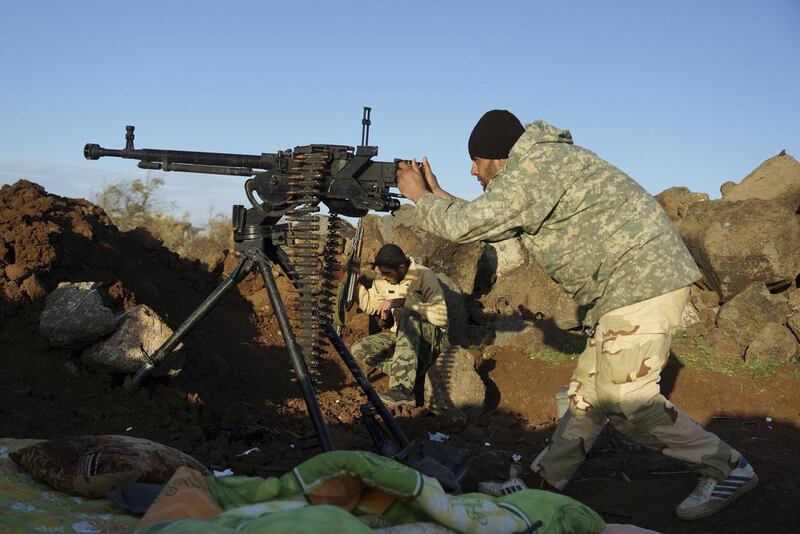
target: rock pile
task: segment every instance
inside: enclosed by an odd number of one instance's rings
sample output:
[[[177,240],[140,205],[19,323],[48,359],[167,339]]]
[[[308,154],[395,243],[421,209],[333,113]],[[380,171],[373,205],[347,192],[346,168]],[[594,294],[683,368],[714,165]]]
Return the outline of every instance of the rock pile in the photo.
[[[800,236],[800,164],[791,156],[784,152],[764,162],[738,184],[727,182],[721,187],[722,199],[709,200],[687,190],[670,189],[656,196],[677,227],[703,274],[703,279],[693,288],[691,305],[697,313],[697,323],[690,326],[690,331],[708,339],[714,357],[775,359],[792,362],[800,353]]]

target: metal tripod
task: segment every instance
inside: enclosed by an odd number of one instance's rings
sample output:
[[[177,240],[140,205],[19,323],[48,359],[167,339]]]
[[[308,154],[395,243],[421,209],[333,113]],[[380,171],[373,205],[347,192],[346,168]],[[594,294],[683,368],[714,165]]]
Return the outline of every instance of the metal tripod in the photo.
[[[334,449],[328,427],[322,415],[305,359],[291,327],[287,312],[272,272],[273,265],[278,265],[292,282],[296,283],[289,274],[293,272],[288,255],[277,245],[286,243],[287,225],[264,224],[245,226],[244,221],[246,217],[243,206],[234,206],[234,239],[235,249],[241,256],[239,263],[220,285],[207,297],[154,353],[128,384],[129,388],[137,388],[178,345],[220,300],[230,290],[255,269],[260,272],[289,355],[321,449],[326,452]],[[322,327],[324,336],[329,340],[368,399],[370,408],[362,407],[362,415],[377,414],[389,432],[393,444],[375,442],[380,453],[394,453],[408,446],[410,442],[374,389],[366,375],[330,322],[325,320]],[[377,440],[375,422],[367,425],[373,440]]]

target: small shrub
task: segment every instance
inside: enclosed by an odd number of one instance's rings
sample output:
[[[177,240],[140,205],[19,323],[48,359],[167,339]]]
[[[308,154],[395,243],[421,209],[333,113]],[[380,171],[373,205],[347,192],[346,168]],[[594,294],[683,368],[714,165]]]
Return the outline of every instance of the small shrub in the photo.
[[[231,225],[230,219],[219,212],[209,211],[208,221],[205,227],[196,227],[191,224],[187,212],[178,217],[169,212],[174,208],[174,203],[166,203],[157,197],[157,191],[164,183],[163,177],[148,177],[144,180],[136,179],[130,182],[120,182],[106,186],[91,200],[102,208],[120,230],[127,231],[142,226],[163,242],[164,246],[184,257],[198,259],[210,266],[220,258],[222,251],[233,247]]]

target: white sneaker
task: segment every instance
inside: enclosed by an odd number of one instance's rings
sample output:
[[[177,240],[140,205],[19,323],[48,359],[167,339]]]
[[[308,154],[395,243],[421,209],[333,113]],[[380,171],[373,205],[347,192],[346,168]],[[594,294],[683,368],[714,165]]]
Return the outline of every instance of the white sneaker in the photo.
[[[720,481],[709,477],[703,477],[690,495],[680,503],[676,509],[676,515],[680,518],[686,520],[693,520],[708,516],[722,509],[735,499],[753,489],[758,483],[758,477],[752,467],[742,455],[735,469],[734,468],[726,479]]]

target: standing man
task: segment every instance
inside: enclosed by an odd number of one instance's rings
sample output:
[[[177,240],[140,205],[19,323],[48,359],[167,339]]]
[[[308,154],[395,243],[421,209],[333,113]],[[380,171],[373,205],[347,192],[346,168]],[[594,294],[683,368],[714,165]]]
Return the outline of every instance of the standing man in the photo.
[[[671,340],[689,296],[689,286],[702,276],[674,226],[652,196],[626,174],[587,150],[573,144],[571,133],[538,120],[525,127],[507,110],[492,110],[482,116],[470,135],[468,146],[472,171],[486,192],[471,203],[454,197],[441,188],[426,159],[422,162],[424,175],[413,165],[401,163],[397,175],[400,192],[417,204],[418,225],[424,230],[454,242],[500,241],[517,235],[542,268],[586,310],[584,326],[589,337],[569,386],[570,408],[559,424],[550,443],[530,466],[548,484],[562,490],[585,458],[606,422],[637,442],[698,466],[702,478],[693,492],[675,509],[680,518],[689,520],[711,515],[757,485],[758,477],[743,455],[696,423],[659,393],[660,373],[667,363]]]
[[[354,357],[385,372],[390,377],[389,390],[379,394],[384,403],[390,406],[415,404],[414,388],[417,379],[418,371],[425,372],[433,356],[446,341],[447,309],[443,290],[434,272],[408,257],[398,245],[386,244],[376,254],[374,265],[381,273],[368,289],[362,283],[358,287],[359,307],[367,314],[377,316],[383,324],[391,325],[386,331],[361,339],[353,345],[351,350]]]

